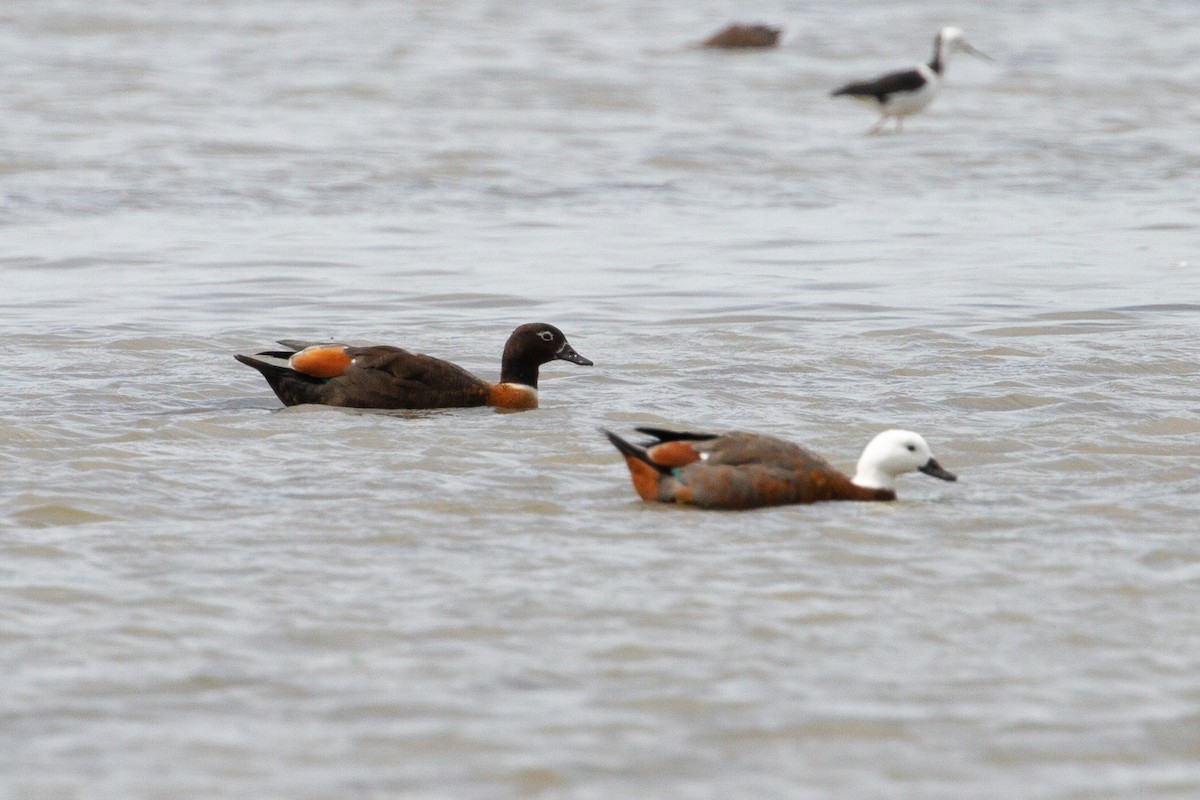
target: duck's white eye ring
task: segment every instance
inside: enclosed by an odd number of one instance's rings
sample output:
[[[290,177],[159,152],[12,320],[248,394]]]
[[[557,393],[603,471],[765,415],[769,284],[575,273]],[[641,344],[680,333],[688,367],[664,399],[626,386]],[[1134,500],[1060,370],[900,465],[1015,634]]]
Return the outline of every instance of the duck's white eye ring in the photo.
[[[539,332],[538,336],[543,340],[548,342],[553,340],[554,336],[550,331],[546,330]]]

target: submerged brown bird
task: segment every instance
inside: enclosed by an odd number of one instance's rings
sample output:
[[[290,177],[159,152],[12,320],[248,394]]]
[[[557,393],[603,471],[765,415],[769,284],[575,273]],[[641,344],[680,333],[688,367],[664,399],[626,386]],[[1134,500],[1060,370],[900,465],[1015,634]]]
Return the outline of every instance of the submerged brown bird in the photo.
[[[729,25],[711,36],[700,44],[700,47],[730,49],[770,48],[777,46],[781,33],[781,29],[760,24],[746,25],[734,23]]]
[[[636,491],[643,500],[687,504],[716,509],[734,509],[835,500],[888,501],[896,499],[895,480],[901,474],[917,471],[951,482],[958,478],[940,466],[921,435],[904,430],[888,430],[876,436],[864,450],[853,478],[835,469],[825,459],[798,445],[770,436],[741,432],[720,435],[676,432],[646,427],[636,429],[655,438],[644,447],[634,445],[611,432],[603,431],[625,459]]]
[[[528,323],[515,328],[504,347],[499,383],[489,383],[448,361],[386,345],[358,347],[336,344],[312,344],[290,340],[279,341],[287,350],[262,352],[253,356],[238,354],[235,358],[261,372],[284,405],[314,404],[371,409],[420,409],[486,406],[514,409],[537,408],[539,366],[556,359],[587,366],[594,363],[576,352],[559,329],[546,323]]]

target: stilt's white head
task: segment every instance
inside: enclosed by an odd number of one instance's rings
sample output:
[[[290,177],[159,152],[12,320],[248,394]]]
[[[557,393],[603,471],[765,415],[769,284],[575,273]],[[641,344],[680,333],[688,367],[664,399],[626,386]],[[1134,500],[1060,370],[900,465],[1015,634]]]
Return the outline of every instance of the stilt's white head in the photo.
[[[962,30],[956,27],[949,26],[941,29],[936,37],[935,48],[939,56],[939,60],[944,63],[952,53],[961,52],[989,61],[994,60],[971,45],[966,41]]]

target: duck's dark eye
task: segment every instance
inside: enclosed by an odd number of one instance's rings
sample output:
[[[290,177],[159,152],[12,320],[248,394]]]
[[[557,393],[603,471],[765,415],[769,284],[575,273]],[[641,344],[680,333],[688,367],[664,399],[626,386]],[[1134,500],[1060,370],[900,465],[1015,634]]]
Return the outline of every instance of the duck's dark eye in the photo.
[[[906,446],[907,450],[911,452],[915,452],[916,448],[916,446],[912,444],[907,444]]]
[[[553,336],[552,332],[548,331],[542,331],[537,335],[543,340],[548,342],[553,340]]]

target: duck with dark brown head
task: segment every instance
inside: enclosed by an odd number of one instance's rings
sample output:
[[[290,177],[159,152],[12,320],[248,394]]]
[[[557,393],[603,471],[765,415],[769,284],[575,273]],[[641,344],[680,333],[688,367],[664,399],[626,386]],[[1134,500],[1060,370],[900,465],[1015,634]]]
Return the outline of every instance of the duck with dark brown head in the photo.
[[[451,362],[385,344],[359,347],[340,344],[314,344],[290,340],[279,341],[287,350],[262,352],[252,356],[239,354],[234,358],[260,371],[284,405],[315,404],[370,409],[420,409],[489,406],[513,409],[532,409],[538,406],[539,366],[557,359],[589,367],[593,362],[577,353],[558,328],[546,323],[528,323],[515,328],[504,348],[499,383],[489,383]]]

